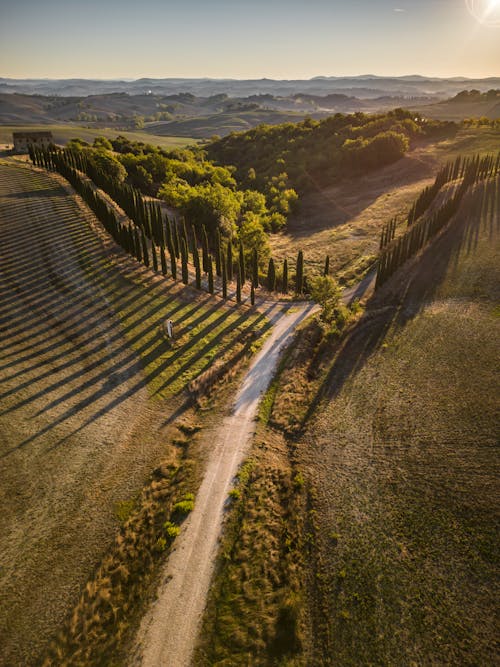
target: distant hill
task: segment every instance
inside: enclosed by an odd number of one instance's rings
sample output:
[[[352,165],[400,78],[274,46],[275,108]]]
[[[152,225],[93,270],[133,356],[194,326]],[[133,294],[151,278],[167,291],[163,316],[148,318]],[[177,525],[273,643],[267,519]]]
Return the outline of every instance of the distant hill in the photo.
[[[431,96],[437,99],[443,99],[456,94],[465,88],[473,88],[484,92],[492,88],[500,88],[500,77],[481,79],[454,78],[448,79],[432,78],[415,75],[399,77],[381,77],[369,75],[350,77],[317,77],[306,80],[276,80],[264,78],[255,80],[167,78],[163,79],[143,78],[131,81],[121,80],[64,79],[58,80],[42,79],[18,79],[0,78],[0,93],[17,93],[69,96],[83,96],[124,92],[136,95],[150,93],[168,95],[183,92],[203,97],[221,94],[226,94],[233,97],[243,97],[269,93],[275,96],[287,96],[303,93],[314,95],[327,95],[335,92],[359,97],[374,98],[382,96]]]

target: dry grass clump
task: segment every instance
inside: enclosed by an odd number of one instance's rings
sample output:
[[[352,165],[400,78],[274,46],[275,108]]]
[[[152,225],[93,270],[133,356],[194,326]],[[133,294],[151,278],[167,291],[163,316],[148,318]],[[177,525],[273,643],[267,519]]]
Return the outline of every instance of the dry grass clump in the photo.
[[[299,477],[295,478],[289,469],[283,469],[271,461],[253,460],[247,462],[241,469],[235,493],[231,494],[232,506],[221,547],[221,552],[215,584],[212,589],[202,633],[203,638],[195,659],[195,665],[205,666],[218,664],[249,665],[288,664],[304,664],[301,657],[304,633],[303,621],[304,609],[302,586],[303,547],[304,539],[302,523],[299,519],[306,501],[306,494]]]
[[[157,568],[180,531],[180,525],[194,505],[194,494],[186,491],[193,483],[194,471],[193,463],[187,459],[184,449],[184,459],[178,462],[164,461],[154,470],[149,483],[138,498],[120,503],[116,514],[125,521],[111,549],[104,557],[92,577],[85,586],[65,628],[51,644],[47,655],[42,663],[43,667],[110,665],[119,663],[134,622],[139,618],[140,606],[149,595]],[[196,428],[189,424],[182,424],[185,430],[196,432]]]

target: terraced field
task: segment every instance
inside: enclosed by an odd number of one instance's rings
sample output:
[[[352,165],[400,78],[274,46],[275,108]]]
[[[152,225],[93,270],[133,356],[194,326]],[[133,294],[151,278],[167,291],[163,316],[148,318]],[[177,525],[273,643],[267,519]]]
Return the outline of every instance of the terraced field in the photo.
[[[217,354],[226,354],[240,337],[266,326],[264,316],[232,308],[154,275],[127,257],[110,242],[89,210],[57,177],[8,160],[0,161],[0,400],[0,445],[2,526],[0,556],[0,634],[2,638],[1,665],[34,665],[77,601],[79,593],[116,534],[120,523],[114,513],[117,504],[134,498],[155,464],[179,455],[172,442],[175,423],[185,408],[184,384],[209,365]],[[168,316],[176,323],[176,341],[172,346],[162,334],[162,323]]]

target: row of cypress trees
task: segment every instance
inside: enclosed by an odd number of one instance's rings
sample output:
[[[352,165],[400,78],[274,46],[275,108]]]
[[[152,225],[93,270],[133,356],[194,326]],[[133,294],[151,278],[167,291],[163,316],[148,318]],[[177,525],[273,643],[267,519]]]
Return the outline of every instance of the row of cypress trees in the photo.
[[[246,266],[244,245],[239,241],[236,258],[231,238],[223,243],[218,229],[215,236],[215,247],[212,255],[206,229],[203,225],[200,245],[194,226],[187,225],[183,218],[181,226],[163,215],[159,203],[147,199],[136,189],[111,177],[95,167],[83,152],[56,148],[29,147],[31,161],[37,166],[59,173],[67,179],[95,213],[106,229],[123,249],[147,267],[166,276],[170,272],[173,279],[177,279],[178,272],[177,261],[181,262],[181,278],[184,285],[189,283],[189,252],[192,256],[196,287],[202,290],[202,273],[206,273],[206,285],[208,292],[213,294],[215,289],[214,266],[215,259],[215,274],[221,279],[223,299],[228,299],[228,282],[236,281],[236,301],[241,303],[242,287],[250,280],[252,305],[255,298],[255,291],[259,286],[259,262],[258,251],[254,248],[252,252],[250,266]],[[284,260],[279,286],[274,261],[270,259],[265,284],[268,290],[287,294],[289,290],[289,281],[288,259]],[[82,172],[123,209],[131,223],[121,223],[114,212],[83,177]],[[294,294],[301,295],[304,291],[304,264],[303,251],[298,252],[294,285]],[[329,269],[329,257],[326,257],[325,276]],[[199,249],[201,244],[201,260]]]
[[[408,226],[414,223],[429,207],[438,193],[445,184],[458,179],[463,179],[466,173],[475,173],[478,179],[486,178],[489,174],[497,172],[500,164],[499,156],[489,155],[482,157],[479,155],[464,157],[459,155],[454,161],[450,161],[443,166],[437,173],[434,183],[430,186],[424,188],[410,209],[408,216]]]
[[[379,258],[375,289],[379,288],[393,275],[395,271],[414,255],[435,236],[436,236],[456,213],[465,194],[469,189],[479,182],[494,178],[500,170],[500,152],[497,156],[488,155],[484,157],[476,156],[469,158],[458,157],[455,162],[451,163],[441,170],[438,182],[444,184],[450,180],[461,179],[460,183],[451,196],[431,215],[425,216],[421,215],[410,222],[406,232],[394,240],[395,221],[391,221],[383,230],[380,245],[382,250]],[[420,195],[417,201],[428,201]],[[411,210],[422,210],[414,205]]]

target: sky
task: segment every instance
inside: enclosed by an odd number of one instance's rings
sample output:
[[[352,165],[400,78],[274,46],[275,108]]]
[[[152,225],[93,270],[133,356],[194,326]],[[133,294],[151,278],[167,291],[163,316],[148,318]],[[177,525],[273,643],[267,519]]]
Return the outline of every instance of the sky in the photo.
[[[0,76],[15,78],[111,78],[178,77],[305,79],[317,76],[339,76],[368,74],[396,76],[414,74],[442,77],[460,76],[475,77],[500,76],[500,0],[0,0]]]

